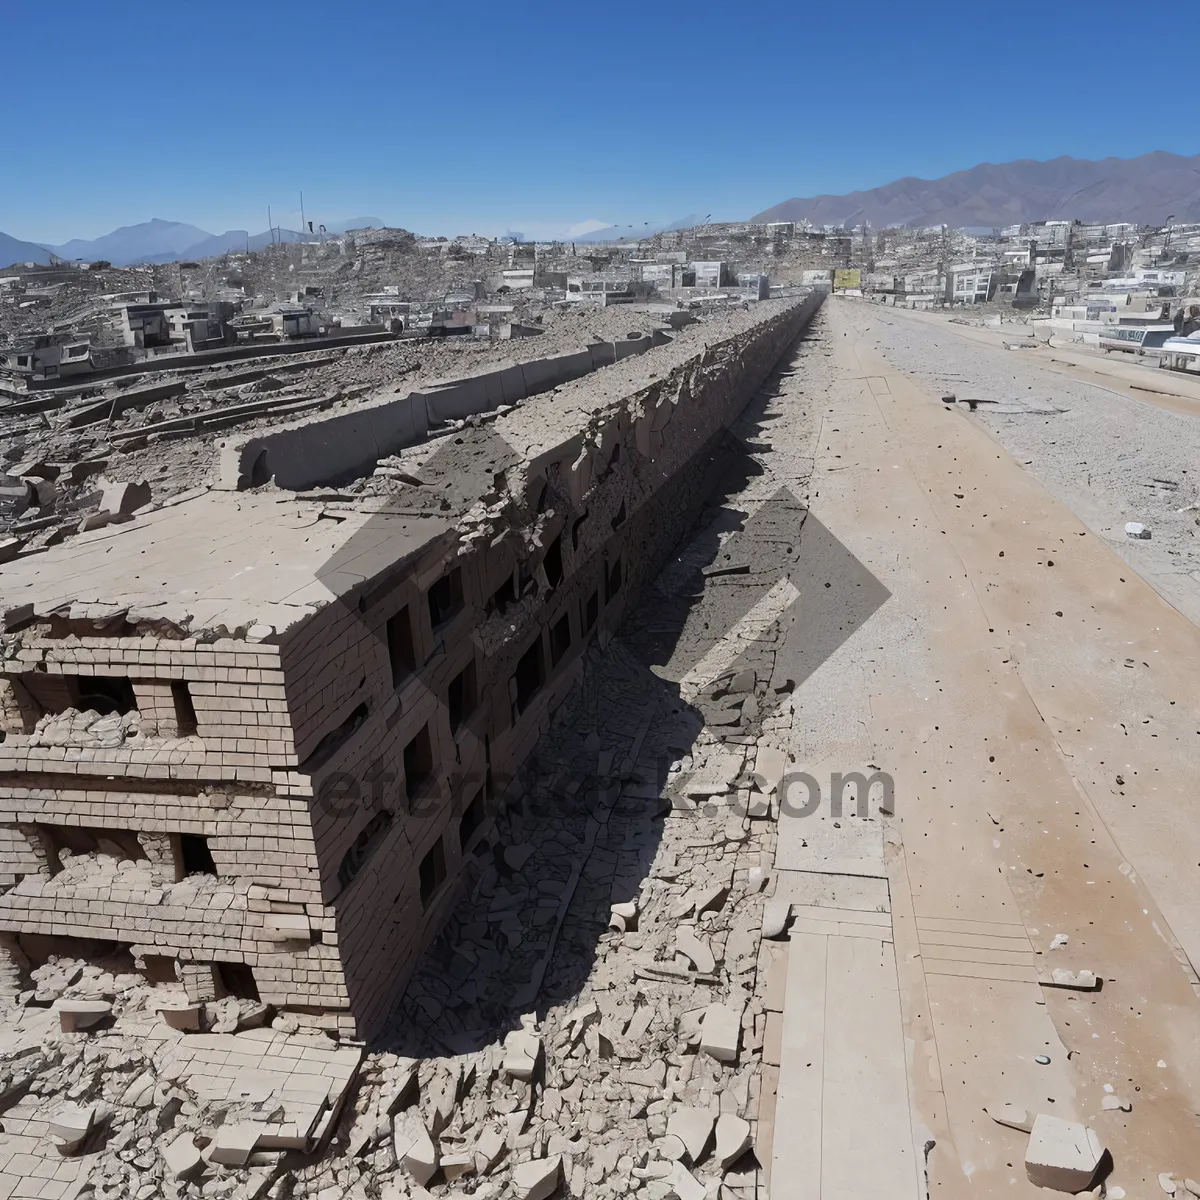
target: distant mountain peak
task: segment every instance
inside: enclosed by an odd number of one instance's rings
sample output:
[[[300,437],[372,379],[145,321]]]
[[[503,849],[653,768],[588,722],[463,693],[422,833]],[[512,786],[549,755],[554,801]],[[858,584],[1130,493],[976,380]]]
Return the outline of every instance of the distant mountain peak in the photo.
[[[1200,155],[1185,158],[1162,150],[1129,159],[1110,158],[1094,161],[1063,155],[1047,160],[1022,159],[1000,164],[985,163],[930,181],[909,176],[877,188],[845,194],[789,199],[752,217],[754,222],[807,220],[815,225],[862,224],[919,227],[942,225],[985,228],[1050,219],[1070,219],[1161,224],[1169,215],[1180,221],[1200,221]]]

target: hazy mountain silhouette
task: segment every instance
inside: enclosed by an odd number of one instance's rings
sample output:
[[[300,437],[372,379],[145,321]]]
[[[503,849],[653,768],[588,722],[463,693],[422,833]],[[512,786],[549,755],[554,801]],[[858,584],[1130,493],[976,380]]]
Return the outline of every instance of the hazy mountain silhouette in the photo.
[[[908,177],[881,187],[840,196],[828,195],[786,200],[752,217],[754,222],[807,220],[816,225],[862,224],[917,227],[940,226],[987,228],[1040,220],[1131,221],[1158,226],[1171,216],[1180,221],[1200,221],[1200,155],[1188,157],[1157,151],[1131,159],[1082,160],[1064,156],[1045,162],[1025,159],[1003,164],[982,164],[932,181]]]

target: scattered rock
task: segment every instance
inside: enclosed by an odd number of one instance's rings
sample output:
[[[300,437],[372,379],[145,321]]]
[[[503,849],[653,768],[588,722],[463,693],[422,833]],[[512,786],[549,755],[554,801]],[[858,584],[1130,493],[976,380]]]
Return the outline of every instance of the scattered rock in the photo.
[[[726,1170],[742,1156],[751,1146],[751,1129],[749,1123],[734,1113],[722,1112],[716,1123],[716,1156],[722,1169]]]
[[[700,1163],[713,1128],[713,1114],[709,1110],[687,1106],[678,1108],[671,1114],[667,1124],[667,1134],[679,1138],[683,1145],[692,1164]]]
[[[1082,970],[1075,972],[1060,968],[1052,970],[1050,977],[1041,981],[1042,985],[1075,990],[1096,990],[1100,985],[1100,979],[1095,973],[1089,970]]]
[[[1027,1178],[1037,1186],[1075,1193],[1085,1190],[1091,1186],[1107,1153],[1105,1146],[1097,1134],[1088,1126],[1040,1113],[1033,1123],[1025,1160]]]
[[[721,1062],[736,1062],[741,1028],[741,1012],[723,1004],[712,1004],[705,1009],[701,1027],[700,1051]]]
[[[561,1156],[557,1154],[550,1157],[521,1163],[513,1168],[512,1177],[517,1200],[546,1200],[556,1189],[561,1171]]]
[[[162,1148],[162,1153],[166,1171],[169,1177],[176,1180],[184,1179],[198,1169],[203,1162],[203,1156],[199,1148],[195,1145],[194,1136],[191,1132],[184,1132]]]
[[[61,1032],[76,1032],[90,1030],[112,1014],[112,1004],[106,1001],[96,1000],[60,1000],[56,1006],[59,1015]]]

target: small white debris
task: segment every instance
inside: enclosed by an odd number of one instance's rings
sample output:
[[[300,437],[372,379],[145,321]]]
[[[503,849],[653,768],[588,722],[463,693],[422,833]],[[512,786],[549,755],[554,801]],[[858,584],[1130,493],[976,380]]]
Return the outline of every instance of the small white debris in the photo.
[[[1149,540],[1151,537],[1151,532],[1149,528],[1143,524],[1138,522],[1128,522],[1125,526],[1125,532],[1128,537],[1140,540]]]
[[[1060,968],[1056,968],[1051,973],[1050,978],[1041,980],[1042,985],[1075,990],[1096,990],[1100,984],[1099,977],[1093,972],[1089,970],[1082,970],[1075,972]]]
[[[1131,1102],[1115,1095],[1105,1095],[1101,1101],[1101,1109],[1104,1111],[1119,1111],[1130,1112],[1132,1107]]]
[[[1049,950],[1054,950],[1062,947],[1068,944],[1069,940],[1069,936],[1063,933],[1057,933],[1052,939],[1049,945]]]
[[[1158,1182],[1162,1191],[1171,1196],[1175,1195],[1177,1191],[1177,1184],[1171,1172],[1163,1172],[1158,1174]]]

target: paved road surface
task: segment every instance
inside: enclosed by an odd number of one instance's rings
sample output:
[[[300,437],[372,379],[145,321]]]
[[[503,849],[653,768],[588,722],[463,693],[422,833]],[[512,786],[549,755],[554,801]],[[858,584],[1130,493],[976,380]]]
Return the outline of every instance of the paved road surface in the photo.
[[[896,778],[895,818],[818,815],[780,820],[778,887],[795,900],[783,1020],[772,1178],[773,1200],[875,1200],[924,1194],[945,1196],[1045,1196],[1024,1179],[1025,1136],[991,1122],[982,1108],[998,1100],[1089,1122],[1109,1144],[1116,1166],[1110,1181],[1132,1198],[1157,1195],[1160,1170],[1200,1177],[1200,1009],[1188,960],[1200,957],[1200,771],[1200,632],[999,445],[982,424],[895,369],[866,328],[876,314],[865,305],[831,301],[761,426],[774,448],[759,457],[767,470],[729,503],[750,514],[783,481],[812,504],[791,581],[799,593],[774,664],[779,679],[793,678],[789,739],[796,766],[827,782],[832,771],[884,769]],[[844,570],[843,546],[886,591],[886,599],[861,611],[824,577]],[[828,619],[832,596],[854,629],[822,662],[804,631]],[[1044,988],[1036,981],[1055,967],[1094,969],[1105,981],[1097,994]],[[1133,1103],[1131,1113],[1100,1111],[1106,1084]]]

